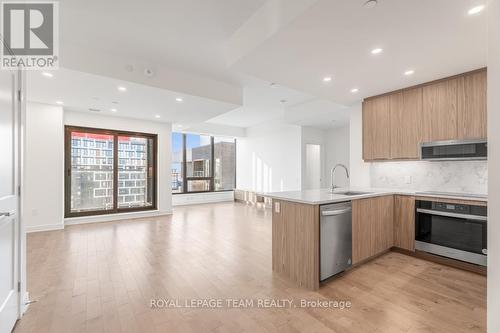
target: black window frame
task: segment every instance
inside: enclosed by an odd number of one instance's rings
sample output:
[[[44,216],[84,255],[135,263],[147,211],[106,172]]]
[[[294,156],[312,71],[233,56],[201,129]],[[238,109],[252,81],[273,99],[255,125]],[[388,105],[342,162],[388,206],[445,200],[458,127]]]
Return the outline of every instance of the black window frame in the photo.
[[[65,165],[64,186],[65,190],[64,197],[64,210],[65,218],[89,216],[94,216],[133,212],[157,210],[157,190],[158,176],[157,172],[158,166],[158,135],[156,134],[97,128],[87,127],[73,126],[65,125],[64,152]],[[71,212],[71,164],[72,149],[71,132],[86,132],[96,134],[113,135],[113,176],[112,180],[113,184],[113,209],[107,209],[89,211]],[[119,208],[118,204],[118,185],[119,179],[118,175],[119,171],[118,164],[119,160],[118,151],[119,151],[118,140],[118,136],[130,136],[149,139],[152,139],[152,161],[151,166],[148,162],[147,170],[152,166],[152,205],[144,207],[127,207]]]
[[[182,156],[183,156],[181,164],[182,176],[182,192],[172,192],[172,195],[194,194],[207,193],[214,193],[234,191],[234,189],[215,190],[215,161],[214,157],[215,153],[215,145],[214,141],[216,136],[212,135],[199,134],[195,133],[172,132],[172,134],[176,133],[182,135]],[[187,134],[197,135],[201,135],[210,136],[211,153],[210,160],[210,177],[187,177],[187,142],[186,138]],[[188,191],[187,188],[188,181],[195,181],[198,180],[209,180],[209,191]],[[235,149],[234,156],[234,188],[236,188],[236,169],[236,150],[237,140],[235,137],[234,140]]]

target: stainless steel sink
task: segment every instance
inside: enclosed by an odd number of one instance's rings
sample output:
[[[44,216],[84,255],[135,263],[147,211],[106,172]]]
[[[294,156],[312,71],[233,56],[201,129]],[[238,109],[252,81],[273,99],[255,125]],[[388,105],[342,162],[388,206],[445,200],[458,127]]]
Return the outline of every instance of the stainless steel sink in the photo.
[[[369,194],[372,192],[351,191],[337,192],[333,191],[335,192],[331,192],[329,193],[336,194],[350,196],[355,196]]]

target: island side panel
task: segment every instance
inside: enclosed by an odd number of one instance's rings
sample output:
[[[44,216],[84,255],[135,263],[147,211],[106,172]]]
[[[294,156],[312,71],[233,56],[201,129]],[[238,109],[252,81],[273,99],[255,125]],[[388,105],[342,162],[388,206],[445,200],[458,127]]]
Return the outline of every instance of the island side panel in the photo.
[[[273,199],[272,208],[273,212],[272,225],[272,266],[274,271],[285,276],[294,282],[299,286],[312,290],[317,290],[319,287],[319,206]],[[276,203],[279,205],[279,211],[277,211]]]

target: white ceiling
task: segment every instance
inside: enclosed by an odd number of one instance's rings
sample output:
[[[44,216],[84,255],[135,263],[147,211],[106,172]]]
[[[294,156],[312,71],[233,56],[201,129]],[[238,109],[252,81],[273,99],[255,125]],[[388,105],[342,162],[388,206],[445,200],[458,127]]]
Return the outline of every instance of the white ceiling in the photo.
[[[486,66],[487,42],[487,16],[485,12],[469,17],[466,12],[474,5],[486,2],[482,0],[379,0],[379,5],[369,10],[361,5],[367,0],[319,0],[286,26],[241,58],[233,68],[268,81],[278,82],[282,85],[342,104],[349,105],[365,97]],[[374,55],[369,52],[376,47],[384,48],[383,54]],[[415,69],[415,74],[409,77],[402,75],[408,69]],[[327,84],[321,81],[324,76],[332,76],[333,80]],[[358,94],[351,94],[350,89],[359,88]]]
[[[69,69],[54,70],[55,78],[49,79],[36,72],[29,73],[28,99],[48,103],[62,99],[68,109],[90,112],[87,108],[98,108],[105,112],[116,106],[117,116],[121,116],[186,124],[247,127],[272,120],[278,120],[299,125],[327,128],[344,124],[349,117],[345,108],[369,96],[485,66],[487,42],[486,13],[467,17],[467,9],[485,0],[379,0],[379,5],[373,9],[362,8],[363,0],[252,0],[219,0],[149,1],[138,6],[137,1],[123,0],[119,3],[93,0],[61,0],[60,5],[61,64]],[[154,77],[145,77],[142,72],[145,67],[155,69]],[[371,55],[370,49],[381,46],[384,50],[380,55]],[[121,83],[130,89],[125,93],[119,93],[115,87]],[[185,96],[185,103],[175,103],[175,96]],[[416,71],[411,77],[402,75],[408,68]],[[326,85],[321,79],[331,75],[334,79]],[[349,92],[354,87],[360,89],[356,95]],[[269,82],[276,82],[279,87],[271,88]],[[110,102],[118,98],[118,106]],[[153,118],[160,113],[161,119]]]
[[[241,127],[250,127],[268,121],[284,117],[287,109],[292,106],[314,98],[313,96],[278,85],[272,85],[268,82],[250,78],[245,78],[247,82],[243,89],[243,106],[236,109],[213,118],[208,121],[210,123]]]
[[[81,72],[65,69],[61,69],[50,72],[55,76],[50,78],[44,76],[38,71],[28,71],[27,100],[50,104],[54,104],[58,101],[64,102],[65,109],[76,111],[91,112],[88,108],[99,109],[101,114],[165,122],[203,122],[218,115],[238,107],[238,105],[231,104],[194,96],[185,95],[166,90]],[[127,88],[126,92],[122,92],[118,90],[119,85]],[[182,97],[183,102],[176,102],[177,97]],[[117,112],[112,112],[113,107]],[[157,114],[161,118],[155,118]]]
[[[116,56],[126,56],[138,59],[145,59],[156,65],[167,65],[171,67],[196,73],[231,82],[237,81],[237,75],[226,67],[225,50],[225,41],[267,0],[155,0],[143,2],[135,0],[106,1],[98,0],[60,0],[60,35],[62,52],[66,45],[81,45],[84,51],[95,50],[112,54]]]

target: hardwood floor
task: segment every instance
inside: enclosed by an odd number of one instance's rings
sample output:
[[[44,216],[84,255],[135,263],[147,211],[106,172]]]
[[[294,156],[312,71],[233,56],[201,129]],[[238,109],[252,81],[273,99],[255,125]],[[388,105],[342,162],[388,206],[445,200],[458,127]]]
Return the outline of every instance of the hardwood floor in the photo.
[[[28,288],[32,300],[36,300],[16,327],[15,332],[300,332],[409,332],[486,332],[486,277],[391,252],[323,284],[316,293],[298,289],[271,271],[271,212],[238,203],[222,203],[176,208],[173,216],[73,226],[65,230],[28,234]],[[154,309],[149,305],[152,298],[177,298],[181,300],[205,298],[232,299],[293,299],[295,304],[300,304],[300,299],[315,300],[349,300],[353,306],[345,309],[323,308],[234,308],[226,309],[174,308]]]

